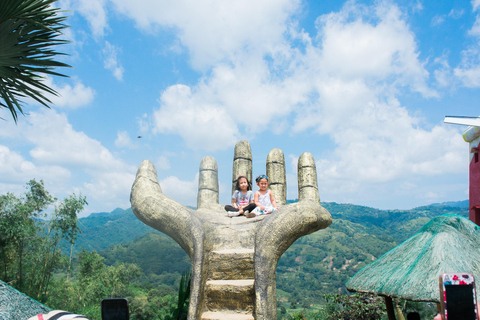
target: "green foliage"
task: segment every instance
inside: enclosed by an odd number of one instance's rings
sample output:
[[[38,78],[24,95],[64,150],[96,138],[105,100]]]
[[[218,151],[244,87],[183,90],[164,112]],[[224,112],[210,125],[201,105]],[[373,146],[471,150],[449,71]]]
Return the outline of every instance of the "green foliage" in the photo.
[[[128,210],[118,209],[111,213],[103,213],[80,219],[78,223],[82,228],[82,234],[69,231],[57,247],[65,244],[67,250],[72,238],[77,248],[83,247],[77,243],[85,244],[90,251],[92,247],[103,249],[115,244],[109,248],[98,252],[79,251],[70,280],[64,278],[64,270],[51,280],[45,302],[48,306],[88,315],[92,319],[100,319],[100,300],[107,297],[120,296],[129,298],[132,319],[152,319],[167,320],[176,319],[183,313],[174,310],[182,310],[185,317],[188,304],[188,296],[185,285],[191,283],[180,277],[181,271],[190,267],[190,261],[184,251],[170,238],[145,226]],[[345,293],[344,283],[358,270],[418,231],[430,218],[447,212],[468,215],[468,209],[448,207],[442,205],[425,207],[403,211],[383,211],[365,207],[325,203],[334,218],[331,227],[298,239],[282,256],[277,268],[278,319],[341,319],[330,315],[354,310],[355,304],[343,306],[341,302],[325,301],[324,294]],[[46,203],[41,201],[42,188],[34,188],[25,199],[31,199],[29,207],[32,212],[41,212]],[[4,207],[11,207],[23,201],[7,194],[0,201],[0,211],[4,212]],[[403,307],[405,311],[419,311],[423,316],[431,312],[422,303],[412,306],[407,302]],[[57,267],[69,265],[66,256],[60,256]],[[46,235],[49,230],[45,225],[39,234]],[[66,231],[75,230],[60,222]],[[338,301],[353,299],[340,296]],[[36,222],[43,223],[38,216]],[[0,266],[5,263],[2,256]]]
[[[51,307],[55,309],[67,310],[87,316],[90,319],[100,319],[100,301],[105,298],[124,297],[132,296],[131,283],[141,275],[141,269],[134,264],[120,264],[113,266],[106,266],[104,263],[104,258],[95,252],[82,251],[79,255],[79,267],[76,281],[68,281],[63,277],[54,281],[46,303]]]
[[[54,71],[55,67],[68,67],[67,64],[55,60],[56,57],[63,54],[54,50],[55,46],[66,43],[68,41],[59,39],[66,25],[62,22],[67,18],[59,16],[60,10],[54,6],[55,0],[1,0],[0,5],[0,95],[3,103],[0,99],[0,107],[9,109],[15,122],[18,118],[17,111],[23,114],[21,98],[29,97],[48,107],[51,102],[45,94],[57,95],[56,91],[45,84],[43,75],[51,75],[64,76]]]
[[[136,263],[143,271],[146,276],[140,280],[151,282],[156,285],[165,284],[176,288],[182,271],[190,268],[190,259],[183,249],[175,242],[171,238],[159,233],[149,233],[138,239],[131,242],[116,245],[106,250],[101,251],[100,254],[105,257],[106,264],[110,265],[116,262],[131,263]]]
[[[378,296],[366,294],[357,294],[353,295],[342,295],[338,294],[334,295],[325,295],[325,300],[329,303],[333,303],[337,305],[337,307],[334,312],[328,315],[327,320],[336,320],[340,319],[347,320],[380,320],[382,316],[385,312],[383,299]]]
[[[52,274],[54,270],[67,264],[67,258],[63,256],[58,248],[59,240],[66,239],[72,243],[79,232],[77,225],[77,214],[82,211],[86,201],[84,197],[72,195],[60,203],[45,190],[43,181],[30,180],[27,184],[27,191],[20,199],[9,193],[0,196],[0,253],[1,267],[0,278],[26,294],[37,299],[42,300],[48,289]],[[56,204],[54,211],[50,215],[50,220],[44,220],[49,214],[45,211],[51,204]]]
[[[344,283],[360,269],[416,232],[433,217],[446,213],[455,213],[468,216],[468,209],[437,205],[402,211],[398,210],[386,211],[346,204],[324,203],[334,218],[332,225],[326,229],[301,238],[294,243],[282,256],[277,267],[277,289],[279,305],[279,317],[297,316],[303,314],[308,319],[325,319],[336,311],[340,305],[325,302],[323,295],[328,294],[346,293]],[[143,275],[130,285],[130,308],[136,319],[170,319],[172,310],[177,309],[178,297],[173,295],[179,285],[181,270],[187,269],[190,264],[188,256],[172,239],[142,224],[133,214],[130,209],[126,210],[117,209],[111,213],[94,214],[79,221],[83,232],[77,238],[77,248],[84,246],[90,248],[106,248],[113,244],[110,248],[99,252],[107,266],[121,263],[128,264],[134,263],[143,270]],[[424,304],[420,304],[419,309],[425,310]]]
[[[412,312],[417,312],[420,314],[420,318],[423,319],[433,319],[437,313],[437,307],[436,303],[429,302],[427,303],[423,302],[413,301],[400,300],[396,303],[401,306],[402,312],[405,316],[409,313]]]
[[[171,310],[175,309],[177,304],[176,297],[173,295],[162,295],[160,291],[156,289],[152,289],[145,295],[142,291],[142,294],[136,296],[131,300],[130,304],[130,313],[132,319],[141,320],[163,320],[169,318],[171,314]]]
[[[307,319],[305,313],[295,313],[287,318],[290,320],[305,320]]]
[[[468,216],[468,208],[439,205],[435,205],[407,210],[380,210],[372,208],[348,204],[322,203],[324,207],[328,209],[333,218],[332,226],[299,239],[280,257],[277,267],[277,285],[278,299],[286,309],[300,308],[307,304],[319,305],[324,303],[323,294],[347,293],[344,285],[356,272],[420,230],[422,226],[432,218],[447,213],[455,213],[464,216]]]
[[[109,213],[95,213],[85,218],[78,219],[83,233],[78,235],[73,253],[78,253],[83,248],[88,251],[95,251],[99,252],[118,244],[125,243],[136,240],[148,233],[154,233],[159,234],[161,233],[143,223],[135,216],[130,208],[126,210],[117,209]],[[168,238],[169,243],[176,244],[172,239]],[[68,247],[65,246],[64,252],[68,254]],[[179,270],[184,270],[187,268],[183,268]]]
[[[451,202],[447,203],[450,205],[439,204],[420,207],[409,210],[381,210],[368,207],[348,204],[339,204],[332,202],[321,204],[331,213],[334,220],[339,219],[347,220],[354,223],[362,225],[370,229],[374,233],[382,237],[389,237],[398,242],[402,242],[412,235],[411,231],[412,229],[417,231],[427,222],[431,219],[437,216],[449,213],[458,214],[468,218],[468,206],[466,209],[463,204],[456,206]]]

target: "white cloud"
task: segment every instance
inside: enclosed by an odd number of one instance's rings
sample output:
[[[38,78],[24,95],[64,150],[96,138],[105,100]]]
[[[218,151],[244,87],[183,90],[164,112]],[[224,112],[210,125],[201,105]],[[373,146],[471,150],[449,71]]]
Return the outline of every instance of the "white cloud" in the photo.
[[[23,184],[34,178],[38,180],[43,179],[52,182],[57,182],[64,181],[71,176],[70,172],[65,168],[58,166],[52,166],[48,165],[42,166],[37,166],[32,162],[25,159],[20,153],[10,149],[6,146],[0,144],[0,162],[3,164],[0,167],[0,175],[2,178],[2,183],[16,183]]]
[[[436,15],[432,18],[431,23],[432,26],[437,26],[443,24],[441,23],[445,22],[445,15]]]
[[[105,6],[106,4],[106,0],[75,0],[69,5],[75,10],[82,14],[88,22],[92,31],[93,35],[98,38],[99,37],[103,37],[108,26],[107,18],[107,14]]]
[[[167,156],[160,156],[155,163],[155,166],[157,170],[167,170],[171,168],[169,160]]]
[[[54,83],[52,78],[48,77],[46,80],[46,85],[52,88],[58,92],[59,96],[54,96],[50,95],[49,98],[55,106],[63,107],[71,109],[75,109],[79,107],[85,106],[91,103],[94,98],[95,92],[92,87],[87,87],[77,79],[73,79],[74,85],[66,84],[60,86]]]
[[[7,146],[0,146],[0,157],[8,166],[1,166],[0,173],[3,179],[3,183],[9,183],[8,188],[15,189],[14,185],[23,185],[32,178],[46,180],[47,189],[54,194],[64,196],[73,192],[80,193],[86,196],[89,204],[84,214],[108,210],[118,206],[128,207],[130,189],[134,179],[136,168],[117,158],[98,141],[89,137],[85,133],[76,131],[68,121],[66,115],[57,113],[53,110],[41,109],[41,112],[31,112],[19,125],[7,124],[10,135],[0,135],[6,138],[10,143],[22,145],[24,150],[28,145],[30,160],[26,160],[22,153]],[[14,139],[7,138],[11,135]]]
[[[475,21],[472,27],[469,31],[469,34],[474,36],[479,37],[480,35],[480,16],[477,14]],[[471,1],[472,5],[472,11],[475,12],[479,9],[480,5],[480,0],[473,0]]]
[[[178,134],[184,139],[189,147],[195,149],[200,149],[215,150],[224,148],[235,143],[238,135],[236,125],[232,118],[227,115],[225,110],[218,106],[210,104],[208,101],[203,101],[192,95],[190,87],[182,85],[176,85],[168,88],[161,96],[161,105],[160,109],[154,112],[155,127],[154,132],[167,134],[171,133]]]
[[[419,1],[418,1],[414,4],[412,4],[412,12],[416,13],[417,12],[422,11],[424,8],[423,4]]]
[[[473,36],[478,37],[480,36],[480,16],[477,15],[474,23],[472,27],[468,32],[469,34]]]
[[[93,88],[85,86],[81,81],[76,78],[69,79],[63,82],[63,84],[57,84],[52,77],[47,76],[44,80],[43,83],[57,92],[59,95],[48,94],[50,93],[44,93],[45,97],[49,99],[52,102],[51,107],[58,107],[68,109],[75,109],[89,105],[94,100],[95,92]],[[29,98],[22,99],[22,100],[26,106],[39,106],[40,104],[36,100]],[[72,80],[73,84],[67,83]]]
[[[231,64],[219,64],[194,87],[179,85],[169,87],[160,98],[160,109],[154,112],[154,132],[180,135],[191,148],[214,150],[229,147],[242,136],[259,134],[265,131],[279,132],[277,127],[298,133],[311,128],[320,134],[330,135],[339,144],[341,139],[336,132],[353,130],[363,132],[362,137],[368,141],[382,140],[388,129],[372,132],[372,128],[390,124],[385,119],[406,113],[395,98],[398,88],[406,87],[427,97],[437,96],[436,92],[427,86],[428,73],[419,59],[415,39],[397,6],[381,3],[377,6],[365,7],[349,1],[340,12],[327,14],[317,20],[318,34],[316,47],[308,34],[291,30],[290,36],[303,43],[306,52],[286,47],[282,40],[270,51],[269,60],[248,54],[248,50],[242,54],[235,53],[239,59],[232,59]],[[419,120],[407,115],[405,127],[412,133]],[[295,125],[289,128],[291,121],[292,117]]]
[[[480,86],[480,51],[477,42],[466,49],[461,52],[462,57],[461,61],[457,67],[453,71],[454,76],[458,78],[465,87],[475,88]],[[477,14],[475,21],[472,27],[468,32],[468,34],[474,37],[480,38],[480,16]],[[480,0],[473,0],[472,2],[473,12],[477,11],[480,4]]]
[[[453,70],[455,76],[462,82],[465,87],[475,88],[480,86],[480,50],[476,47],[470,47],[472,48],[462,51],[462,60],[459,66]]]
[[[105,171],[94,169],[96,170],[87,170],[91,178],[91,181],[84,183],[85,193],[88,202],[95,204],[95,208],[93,212],[105,211],[109,212],[115,208],[119,207],[125,209],[130,207],[130,200],[129,196],[131,188],[135,178],[135,170],[132,168],[126,168],[123,170],[111,170]],[[91,213],[93,208],[88,208]]]
[[[124,70],[123,66],[119,63],[117,55],[121,50],[117,47],[111,44],[107,41],[105,41],[105,45],[102,51],[104,58],[104,66],[106,69],[111,71],[114,76],[117,80],[121,81],[123,80],[123,76]]]
[[[436,92],[428,88],[426,84],[428,73],[423,66],[422,62],[418,60],[418,54],[414,36],[406,23],[402,18],[402,13],[397,7],[388,3],[381,3],[376,7],[362,8],[366,14],[357,15],[358,5],[353,2],[347,2],[341,12],[328,14],[320,17],[317,21],[317,27],[321,36],[322,54],[320,62],[324,71],[345,78],[357,78],[379,80],[384,80],[388,77],[394,76],[399,85],[410,86],[412,90],[420,93],[426,97],[438,96]],[[365,22],[372,18],[379,20],[376,24]]]
[[[135,146],[134,145],[127,131],[119,131],[117,134],[117,138],[115,141],[115,146],[119,148],[132,148]]]
[[[282,40],[282,35],[286,29],[286,21],[299,8],[300,0],[262,0],[228,1],[216,0],[205,2],[190,0],[173,1],[139,0],[134,2],[129,0],[111,0],[119,11],[135,20],[139,27],[149,32],[156,27],[173,28],[183,45],[189,49],[193,66],[198,69],[204,70],[222,61],[234,59],[237,54],[244,51],[261,52],[269,51],[270,47]]]
[[[420,176],[427,177],[463,171],[465,158],[464,143],[456,131],[436,126],[429,130],[423,129],[421,119],[410,115],[397,99],[398,89],[407,86],[426,97],[434,97],[439,95],[427,86],[428,73],[424,68],[424,63],[419,60],[414,37],[406,23],[402,19],[402,15],[395,6],[386,7],[381,4],[378,8],[358,8],[354,2],[346,3],[342,11],[325,15],[318,20],[320,46],[306,52],[309,60],[304,69],[300,68],[296,75],[300,81],[307,79],[312,85],[312,98],[305,106],[302,113],[297,114],[293,128],[295,132],[301,132],[310,128],[331,138],[337,146],[334,152],[322,159],[317,160],[320,194],[341,195],[344,199],[359,198],[358,193],[367,196],[366,190],[375,190],[381,185],[385,190],[378,190],[377,195],[395,190],[395,182]],[[436,73],[437,81],[441,81],[444,74]],[[372,23],[372,11],[377,23]],[[448,63],[442,71],[448,72]]]
[[[480,65],[478,66],[473,66],[470,68],[455,68],[454,71],[455,76],[459,78],[462,82],[465,87],[473,88],[480,87]]]
[[[478,10],[480,6],[480,0],[473,0],[471,1],[473,9],[474,12]]]
[[[451,85],[453,81],[452,80],[454,79],[452,70],[450,66],[449,65],[448,60],[446,56],[442,56],[442,57],[437,58],[436,57],[435,62],[440,67],[434,71],[434,75],[435,79],[440,87],[447,87]]]
[[[459,19],[464,15],[465,11],[462,9],[453,9],[449,12],[448,16],[454,19]]]
[[[291,20],[300,7],[300,1],[246,1],[235,3],[220,1],[201,3],[193,1],[111,0],[116,10],[132,18],[142,30],[169,29],[177,38],[168,46],[180,44],[189,53],[193,67],[205,72],[196,84],[175,84],[162,91],[159,101],[160,107],[154,111],[152,124],[145,116],[139,120],[140,131],[179,135],[189,147],[195,149],[218,150],[230,147],[241,138],[257,136],[266,131],[277,133],[290,131],[298,135],[307,131],[328,136],[338,148],[323,159],[317,159],[323,185],[349,196],[370,184],[386,184],[399,179],[401,186],[421,185],[413,180],[402,181],[403,176],[429,177],[459,170],[463,165],[463,143],[457,132],[438,126],[427,129],[421,119],[409,113],[398,99],[399,91],[417,92],[425,98],[437,97],[438,93],[428,86],[430,76],[420,55],[415,36],[404,13],[394,3],[380,1],[368,7],[349,0],[340,11],[321,16],[317,21],[317,35],[298,30]],[[451,73],[473,85],[477,80],[475,64],[465,63],[453,72],[446,62],[433,74],[440,87],[449,86]],[[197,187],[193,182],[184,182],[175,177],[168,177],[162,181],[171,196],[178,197],[184,192],[193,198]],[[114,70],[121,67],[117,59],[117,48],[105,41],[105,54],[110,57],[107,69]],[[161,168],[170,169],[169,159],[162,155],[156,163]],[[85,145],[94,148],[94,159],[99,159],[100,146],[91,141]],[[116,145],[127,145],[130,137],[119,134]],[[105,30],[108,23],[100,21],[101,30]],[[458,17],[461,13],[452,11],[450,17]],[[421,9],[421,3],[417,1],[416,11]],[[38,159],[50,158],[38,153]],[[84,140],[78,132],[77,140]]]
[[[464,16],[465,11],[462,9],[451,9],[451,11],[447,14],[449,15],[442,14],[444,15],[435,15],[431,20],[431,25],[434,26],[438,26],[444,23],[447,17],[450,18],[455,19],[455,20],[459,19]]]
[[[152,122],[152,121],[148,115],[149,114],[144,113],[141,117],[139,117],[136,119],[139,130],[139,132],[144,133],[148,132],[151,126]]]
[[[365,185],[385,185],[395,183],[399,184],[414,181],[422,177],[427,180],[434,176],[439,176],[454,173],[463,173],[466,169],[467,156],[466,145],[461,136],[456,130],[439,126],[434,127],[432,131],[428,131],[412,126],[412,121],[406,113],[395,116],[391,114],[381,122],[375,121],[369,123],[374,130],[384,133],[378,136],[365,134],[365,128],[354,126],[338,132],[336,136],[339,146],[330,159],[323,159],[317,162],[319,181],[325,181],[321,192],[328,193],[342,193],[365,192]],[[387,190],[393,190],[390,186]]]
[[[30,125],[25,128],[25,137],[36,146],[30,151],[30,155],[37,161],[41,163],[56,164],[65,164],[72,165],[84,168],[95,168],[102,169],[122,168],[124,165],[121,161],[116,159],[100,142],[89,137],[85,133],[75,131],[65,115],[56,113],[51,110],[43,110],[39,113],[31,113],[28,118]]]
[[[159,181],[163,192],[167,196],[182,204],[187,205],[196,206],[196,200],[198,192],[198,172],[193,181],[181,181],[178,177],[174,176],[169,176]]]

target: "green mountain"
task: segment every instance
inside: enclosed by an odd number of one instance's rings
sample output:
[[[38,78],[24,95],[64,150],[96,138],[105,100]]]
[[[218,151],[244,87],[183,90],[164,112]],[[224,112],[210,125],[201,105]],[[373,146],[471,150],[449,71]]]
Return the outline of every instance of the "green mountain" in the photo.
[[[79,225],[82,232],[77,238],[74,249],[74,253],[80,252],[82,248],[88,251],[100,251],[120,243],[130,242],[152,232],[160,234],[158,231],[148,226],[142,222],[135,216],[130,208],[126,210],[118,208],[109,213],[93,213],[87,217],[79,219]],[[65,242],[63,246],[65,252],[69,252],[70,248]]]
[[[113,265],[116,263],[134,263],[142,269],[144,274],[140,282],[148,282],[156,286],[165,285],[177,289],[182,272],[190,269],[190,259],[183,249],[169,237],[163,234],[151,232],[135,240],[125,243],[118,244],[99,252],[105,259],[106,265]]]
[[[277,286],[281,302],[285,303],[285,307],[296,305],[307,305],[318,303],[324,293],[345,293],[344,283],[362,268],[380,256],[416,233],[432,218],[442,214],[453,213],[468,217],[468,208],[439,204],[416,208],[409,210],[380,210],[372,208],[347,204],[321,203],[331,213],[333,220],[332,225],[325,229],[301,238],[294,243],[282,256],[277,266]]]
[[[414,234],[432,218],[445,213],[453,213],[468,217],[468,208],[460,203],[437,204],[406,210],[381,210],[368,207],[349,204],[339,204],[332,202],[321,203],[332,214],[333,222],[331,226],[297,240],[282,256],[277,267],[277,286],[280,303],[287,307],[316,304],[321,301],[323,294],[345,292],[344,283],[359,270],[386,252]],[[122,262],[135,263],[143,269],[144,275],[141,281],[150,283],[156,286],[163,285],[173,288],[177,286],[180,274],[191,266],[189,258],[176,242],[163,234],[145,225],[135,217],[131,209],[117,209],[110,213],[93,214],[86,218],[79,219],[82,233],[78,238],[75,249],[97,250],[106,259],[106,263],[111,265]]]
[[[411,235],[411,230],[417,230],[433,217],[446,213],[453,213],[468,216],[468,200],[458,202],[449,202],[420,207],[409,210],[381,210],[368,207],[349,204],[338,204],[334,202],[323,202],[322,205],[331,213],[334,220],[339,219],[347,220],[361,225],[370,228],[369,233],[379,236],[390,236],[396,241],[403,241]],[[78,252],[83,248],[89,251],[100,251],[116,244],[128,242],[139,238],[150,232],[160,233],[137,219],[130,208],[126,210],[118,208],[109,213],[94,213],[87,217],[79,219],[79,224],[82,232],[78,237],[73,252]],[[66,251],[71,249],[65,245]]]

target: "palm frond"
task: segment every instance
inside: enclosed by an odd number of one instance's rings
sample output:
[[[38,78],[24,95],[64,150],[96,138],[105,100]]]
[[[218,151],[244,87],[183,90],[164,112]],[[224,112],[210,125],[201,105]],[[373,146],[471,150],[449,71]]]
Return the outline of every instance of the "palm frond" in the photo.
[[[54,47],[69,42],[59,38],[62,34],[62,30],[67,27],[64,23],[66,17],[59,15],[62,11],[52,5],[58,0],[0,0],[0,107],[8,108],[15,122],[18,120],[18,112],[23,113],[22,106],[24,102],[20,99],[29,97],[49,108],[51,103],[46,94],[58,95],[56,91],[44,84],[45,75],[65,76],[53,70],[59,67],[71,67],[65,63],[59,62],[56,58],[65,54],[55,51]]]

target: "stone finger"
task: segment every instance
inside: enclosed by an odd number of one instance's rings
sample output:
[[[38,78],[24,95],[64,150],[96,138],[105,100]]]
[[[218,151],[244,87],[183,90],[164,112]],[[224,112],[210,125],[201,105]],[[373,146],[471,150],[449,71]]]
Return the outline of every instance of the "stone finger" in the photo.
[[[245,176],[252,185],[252,154],[250,145],[247,141],[243,140],[236,143],[234,151],[234,157],[232,175],[232,195],[235,190],[237,180],[239,175]]]
[[[218,173],[218,169],[216,159],[210,156],[207,156],[202,159],[199,170],[199,180],[197,200],[197,208],[207,208],[219,203],[219,194]]]
[[[313,200],[320,203],[320,196],[319,198],[318,188],[316,168],[314,157],[311,153],[305,152],[299,157],[298,162],[298,198],[299,202],[303,200]]]
[[[270,151],[267,157],[266,168],[266,174],[269,178],[269,187],[273,194],[276,202],[278,206],[285,205],[286,203],[286,182],[285,161],[283,151],[277,148],[276,148]]]

